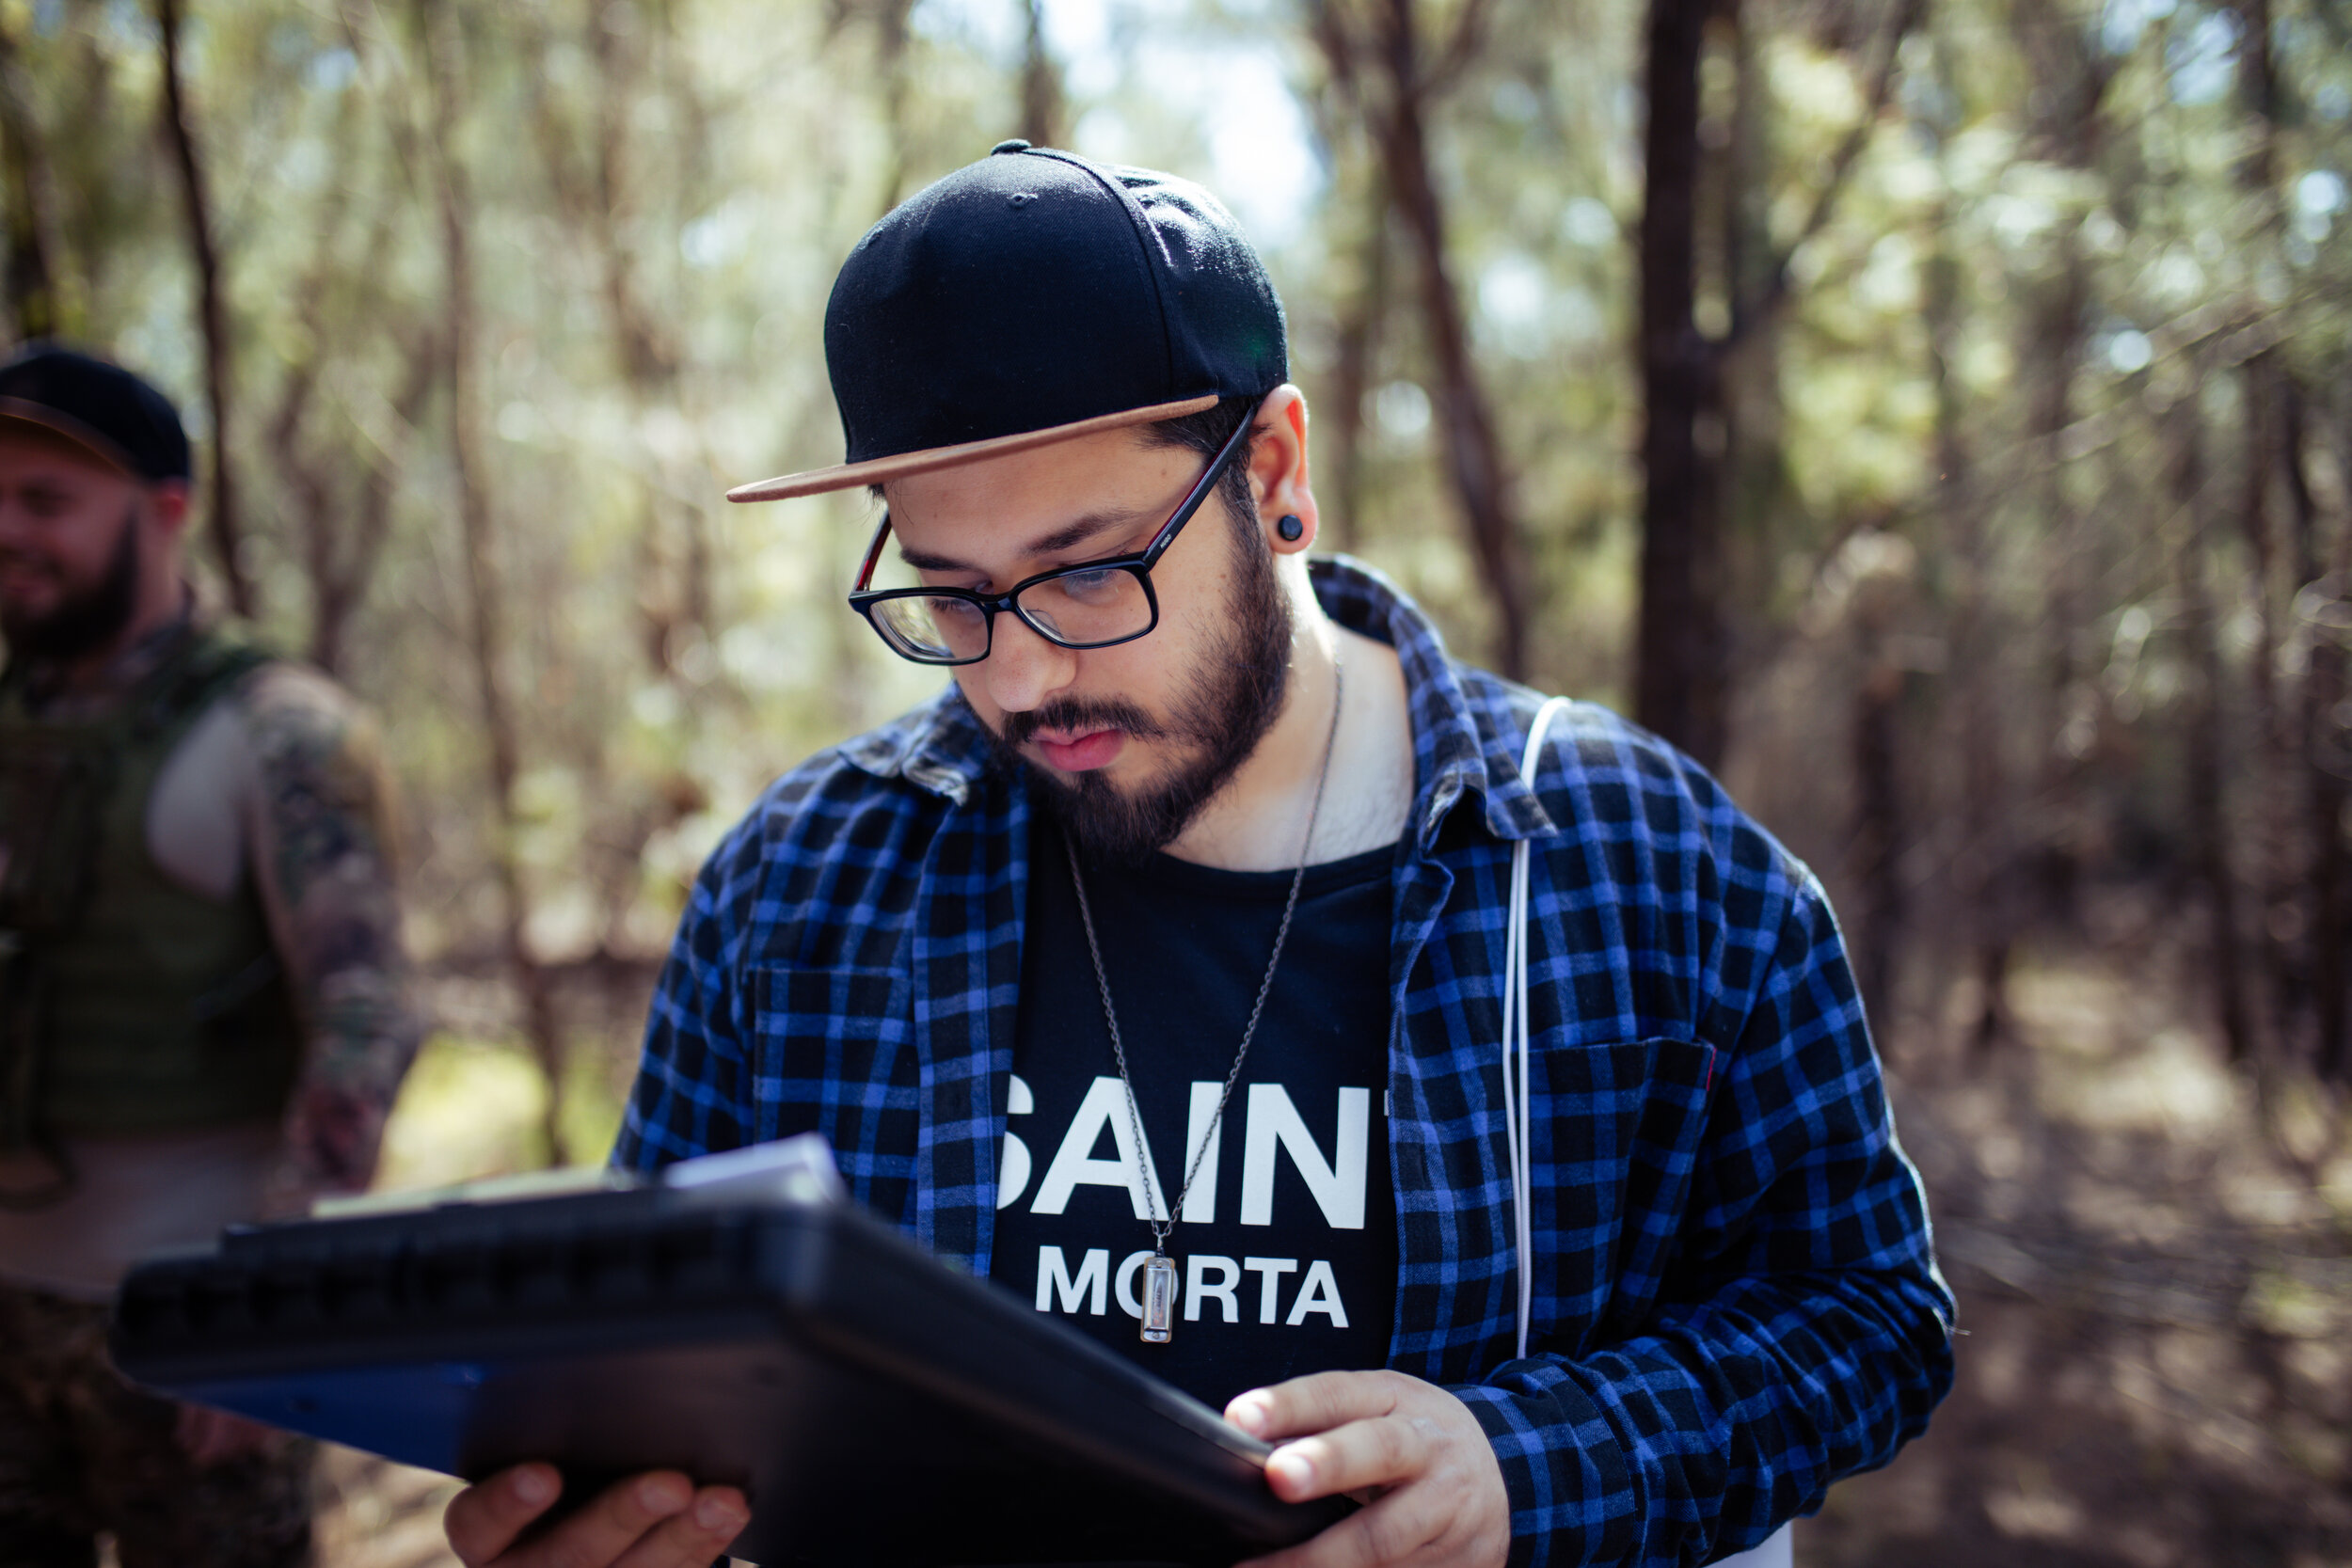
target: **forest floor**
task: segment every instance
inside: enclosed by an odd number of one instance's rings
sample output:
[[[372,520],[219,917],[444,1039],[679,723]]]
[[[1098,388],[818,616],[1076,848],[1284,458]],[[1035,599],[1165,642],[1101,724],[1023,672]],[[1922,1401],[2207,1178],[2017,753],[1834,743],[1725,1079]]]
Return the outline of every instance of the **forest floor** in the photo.
[[[1966,998],[1947,992],[1948,1008],[1902,1014],[1883,1033],[1900,1133],[1928,1183],[1943,1266],[1962,1304],[1957,1383],[1927,1433],[1883,1471],[1843,1481],[1796,1534],[1799,1568],[2352,1568],[2352,1150],[2338,1139],[2341,1114],[2295,1081],[2256,1087],[2220,1065],[2182,957],[2147,923],[2082,949],[2022,956],[2010,975],[2007,1036],[1983,1051],[1960,1044]],[[404,1103],[388,1149],[388,1180],[404,1186],[478,1175],[526,1151],[537,1116],[536,1081],[519,1059],[486,1048],[444,1046],[425,1063]],[[447,1568],[437,1520],[455,1482],[332,1449],[321,1465],[321,1568]],[[611,1116],[586,1111],[580,1140]]]
[[[2262,1085],[2222,1067],[2185,957],[2140,927],[2141,942],[2040,958],[2011,973],[2007,1037],[1982,1052],[1960,1046],[1950,1020],[1902,1019],[1891,1033],[1889,1082],[1902,1136],[1929,1189],[1940,1260],[1960,1302],[1956,1386],[1924,1435],[1883,1470],[1842,1482],[1795,1537],[1804,1568],[2333,1568],[2352,1564],[2352,1158],[2340,1137],[2342,1111],[2292,1077]]]

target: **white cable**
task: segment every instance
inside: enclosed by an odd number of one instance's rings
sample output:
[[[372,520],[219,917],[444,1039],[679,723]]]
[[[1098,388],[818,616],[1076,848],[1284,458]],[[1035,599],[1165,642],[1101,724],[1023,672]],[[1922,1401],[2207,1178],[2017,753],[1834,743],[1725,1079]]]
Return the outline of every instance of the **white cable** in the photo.
[[[1532,1125],[1528,976],[1529,885],[1531,840],[1522,836],[1514,847],[1508,908],[1503,1004],[1503,1097],[1508,1151],[1511,1162],[1517,1287],[1517,1356],[1527,1356],[1533,1301],[1532,1187]],[[1567,698],[1552,697],[1541,705],[1531,726],[1520,769],[1523,782],[1533,789],[1547,732],[1554,716],[1567,705]]]

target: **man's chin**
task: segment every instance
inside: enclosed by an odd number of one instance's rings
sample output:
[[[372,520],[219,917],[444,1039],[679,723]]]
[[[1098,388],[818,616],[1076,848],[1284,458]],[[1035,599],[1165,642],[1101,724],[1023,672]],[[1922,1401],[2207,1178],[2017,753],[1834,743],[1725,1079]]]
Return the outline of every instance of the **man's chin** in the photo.
[[[141,573],[135,512],[124,517],[106,572],[87,587],[71,587],[38,565],[28,572],[22,562],[11,562],[11,573],[20,586],[0,600],[0,638],[5,638],[11,657],[70,662],[103,650],[120,637],[136,613]],[[42,593],[44,581],[58,585]]]
[[[1096,771],[1063,779],[1043,768],[1031,770],[1039,805],[1057,822],[1085,860],[1128,866],[1143,863],[1182,832],[1190,813],[1180,816],[1168,810],[1155,795],[1131,796]]]
[[[1094,863],[1130,866],[1141,864],[1179,837],[1231,778],[1232,769],[1222,757],[1187,758],[1174,766],[1153,769],[1148,777],[1136,777],[1133,766],[1066,775],[1034,765],[1027,770],[1038,805],[1058,823],[1085,859]],[[1126,759],[1132,764],[1142,761],[1130,747]]]
[[[14,610],[0,611],[0,644],[4,644],[13,659],[69,660],[80,657],[103,645],[119,633],[121,626],[64,611],[38,614]]]
[[[41,626],[57,612],[63,602],[63,593],[33,583],[0,595],[0,634],[13,638],[38,634]]]
[[[0,642],[15,653],[22,654],[40,642],[48,617],[30,606],[0,606]]]

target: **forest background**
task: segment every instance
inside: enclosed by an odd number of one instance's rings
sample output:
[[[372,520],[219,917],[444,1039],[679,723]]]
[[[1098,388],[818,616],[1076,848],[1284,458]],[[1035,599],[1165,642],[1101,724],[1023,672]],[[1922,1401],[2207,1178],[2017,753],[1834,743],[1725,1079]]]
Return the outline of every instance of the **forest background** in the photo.
[[[729,509],[726,485],[838,458],[818,325],[838,260],[884,209],[1007,135],[1190,173],[1225,196],[1263,247],[1288,306],[1331,537],[1400,580],[1473,660],[1630,712],[1707,761],[1833,888],[1963,1313],[1960,1386],[1929,1436],[1884,1473],[1842,1484],[1799,1537],[1804,1563],[2352,1563],[2352,1166],[2343,1137],[2352,1025],[2352,0],[0,0],[8,329],[111,351],[176,393],[202,447],[204,591],[373,704],[405,799],[410,929],[437,1026],[394,1118],[383,1181],[408,1186],[601,1156],[615,1126],[651,977],[699,859],[771,776],[930,690],[840,606],[868,519],[862,497]],[[435,1481],[339,1455],[326,1468],[329,1563],[433,1561]]]

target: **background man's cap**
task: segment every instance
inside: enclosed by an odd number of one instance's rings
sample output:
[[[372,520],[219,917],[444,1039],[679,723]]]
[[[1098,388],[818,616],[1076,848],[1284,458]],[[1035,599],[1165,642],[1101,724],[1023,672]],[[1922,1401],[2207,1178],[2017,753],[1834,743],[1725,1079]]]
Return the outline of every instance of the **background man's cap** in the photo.
[[[0,420],[34,424],[69,438],[112,465],[146,482],[188,481],[193,475],[189,442],[175,407],[164,394],[142,378],[107,361],[51,343],[34,343],[0,368]]]
[[[1288,379],[1283,310],[1257,254],[1221,202],[1196,183],[1154,171],[1098,165],[1072,154],[1009,140],[986,158],[945,177],[887,214],[854,248],[836,279],[824,322],[827,363],[848,448],[844,464],[734,488],[731,501],[775,499],[873,483],[1091,434],[1204,411],[1224,396],[1262,396]]]

